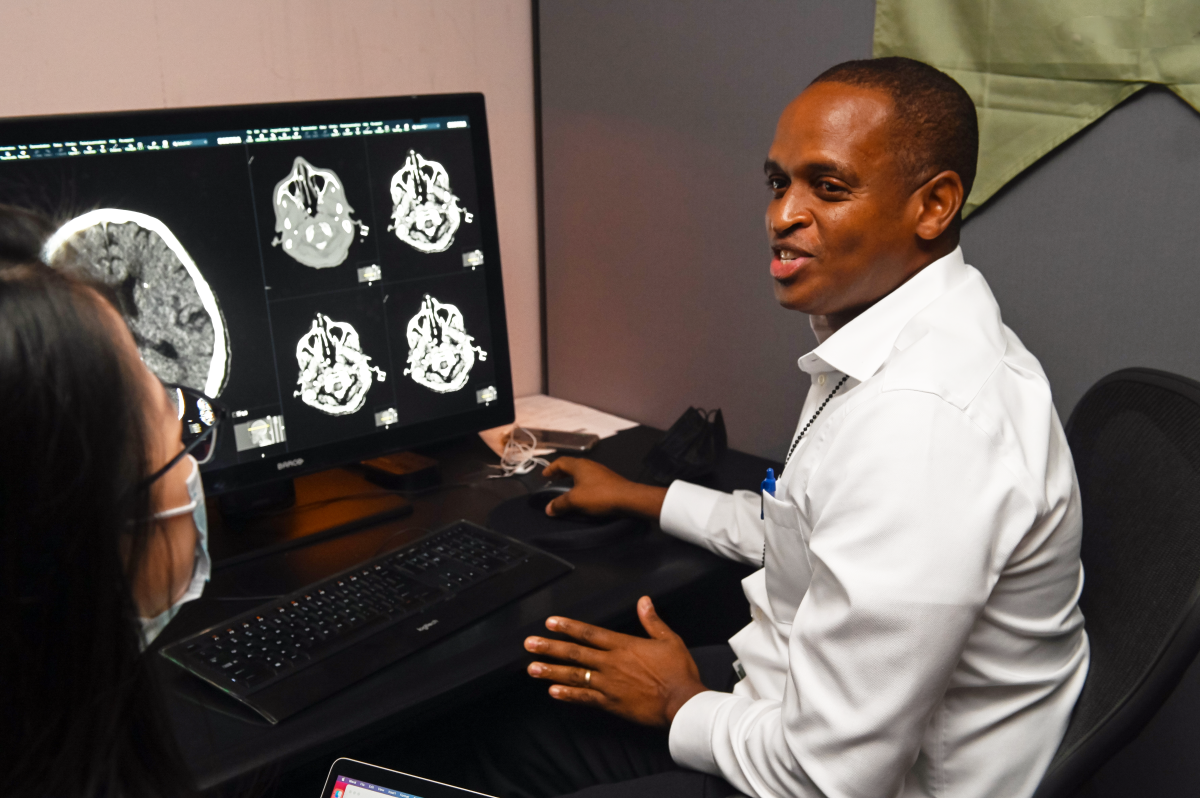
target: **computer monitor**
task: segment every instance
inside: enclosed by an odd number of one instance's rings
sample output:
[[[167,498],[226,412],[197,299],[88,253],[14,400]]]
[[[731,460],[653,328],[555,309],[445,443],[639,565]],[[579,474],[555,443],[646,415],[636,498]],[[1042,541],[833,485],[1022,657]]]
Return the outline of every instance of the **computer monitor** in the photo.
[[[497,426],[513,420],[513,399],[485,106],[480,93],[131,112],[0,120],[0,202],[43,210],[63,221],[47,250],[70,245],[92,273],[115,289],[146,364],[165,382],[185,384],[220,399],[230,410],[211,461],[201,468],[207,490],[217,495]]]

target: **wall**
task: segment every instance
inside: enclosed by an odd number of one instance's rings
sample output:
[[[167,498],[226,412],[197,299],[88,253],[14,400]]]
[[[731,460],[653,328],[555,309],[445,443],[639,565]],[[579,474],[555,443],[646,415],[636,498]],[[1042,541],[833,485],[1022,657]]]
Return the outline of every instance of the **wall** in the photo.
[[[1158,368],[1200,379],[1200,267],[1200,223],[1200,115],[1169,91],[1155,86],[1138,94],[1018,178],[965,222],[962,239],[965,255],[987,276],[1008,323],[1044,364],[1063,421],[1087,388],[1105,374],[1131,365]]]
[[[733,447],[782,459],[807,387],[795,360],[814,345],[805,316],[781,309],[773,298],[763,217],[768,195],[761,169],[780,109],[811,79],[833,62],[870,55],[874,7],[872,0],[803,3],[790,0],[667,2],[557,0],[540,5],[547,324],[550,393],[665,428],[690,404],[722,408]]]
[[[448,92],[482,91],[487,97],[515,394],[537,393],[541,387],[531,15],[530,0],[209,0],[201,4],[167,0],[108,0],[101,4],[79,0],[10,0],[4,5],[0,39],[7,75],[0,85],[0,114],[7,116]]]
[[[767,198],[760,168],[780,109],[814,76],[837,61],[870,55],[874,4],[868,0],[812,2],[567,2],[544,3],[541,12],[549,392],[663,427],[690,404],[723,407],[732,446],[782,459],[806,388],[794,360],[813,345],[804,316],[779,309],[771,293],[763,215]],[[1142,92],[1023,175],[966,222],[963,251],[991,282],[1008,322],[1043,362],[1064,421],[1087,386],[1106,373],[1135,364],[1200,376],[1200,324],[1193,306],[1200,295],[1200,226],[1194,222],[1200,194],[1200,116],[1164,89]]]

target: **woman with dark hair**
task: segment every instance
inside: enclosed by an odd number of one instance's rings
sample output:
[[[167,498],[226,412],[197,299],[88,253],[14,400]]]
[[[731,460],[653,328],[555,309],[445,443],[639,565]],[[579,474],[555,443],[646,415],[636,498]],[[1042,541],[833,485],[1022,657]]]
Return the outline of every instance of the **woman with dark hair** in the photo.
[[[179,415],[167,392],[139,359],[132,336],[102,288],[50,268],[41,260],[41,247],[52,228],[41,216],[0,205],[0,633],[4,644],[0,663],[1,719],[10,742],[0,747],[3,793],[71,798],[170,798],[192,792],[143,651],[183,602],[198,595],[208,575],[203,497],[196,462],[184,453]]]

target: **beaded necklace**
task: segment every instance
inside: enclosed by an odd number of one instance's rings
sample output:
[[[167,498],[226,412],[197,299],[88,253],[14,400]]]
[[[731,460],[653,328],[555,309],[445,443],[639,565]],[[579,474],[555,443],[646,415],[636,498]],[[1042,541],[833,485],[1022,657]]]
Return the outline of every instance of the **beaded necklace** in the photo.
[[[828,403],[846,382],[849,378],[848,375],[844,375],[808,421],[793,442],[784,463],[785,468],[790,458],[808,430],[825,408]]]
[[[817,418],[818,418],[829,402],[834,396],[841,389],[848,379],[850,375],[844,375],[810,418],[801,431],[794,440],[785,459],[784,468],[786,467],[798,445]],[[762,561],[762,567],[765,567],[766,541],[765,536],[764,539]]]

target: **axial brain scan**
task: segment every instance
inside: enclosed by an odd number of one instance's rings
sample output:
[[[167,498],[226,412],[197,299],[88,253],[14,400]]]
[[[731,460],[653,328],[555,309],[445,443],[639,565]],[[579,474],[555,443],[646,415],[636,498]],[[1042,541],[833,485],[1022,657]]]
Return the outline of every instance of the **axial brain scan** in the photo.
[[[403,166],[391,179],[390,190],[393,203],[392,224],[389,228],[402,241],[423,253],[445,252],[451,245],[462,222],[471,223],[474,215],[460,207],[458,197],[451,193],[448,173],[440,163],[426,159],[411,149]]]
[[[74,254],[69,265],[77,266],[116,290],[123,311],[145,364],[164,382],[177,383],[200,390],[212,397],[220,395],[228,378],[230,354],[225,323],[215,295],[183,246],[162,221],[141,213],[109,208],[92,211],[67,222],[46,242],[47,261],[56,262],[67,247]]]
[[[363,353],[357,331],[350,323],[334,321],[328,316],[318,313],[310,329],[297,343],[296,356],[300,371],[297,381],[299,388],[293,393],[306,404],[329,415],[340,416],[353,414],[364,406],[374,373],[380,383],[386,379],[386,372],[369,364],[371,358]]]
[[[416,383],[438,393],[454,392],[465,386],[477,355],[480,361],[486,360],[487,354],[482,348],[471,345],[474,339],[466,333],[462,314],[456,306],[442,303],[426,294],[420,311],[407,324],[407,339],[409,347],[408,367],[403,374],[411,376]]]
[[[282,246],[284,252],[303,265],[318,269],[337,267],[344,261],[355,236],[355,227],[361,236],[367,236],[368,227],[352,218],[354,211],[347,200],[343,184],[334,171],[315,167],[301,157],[297,157],[289,174],[276,184],[272,197],[278,236],[272,240],[272,246]]]

